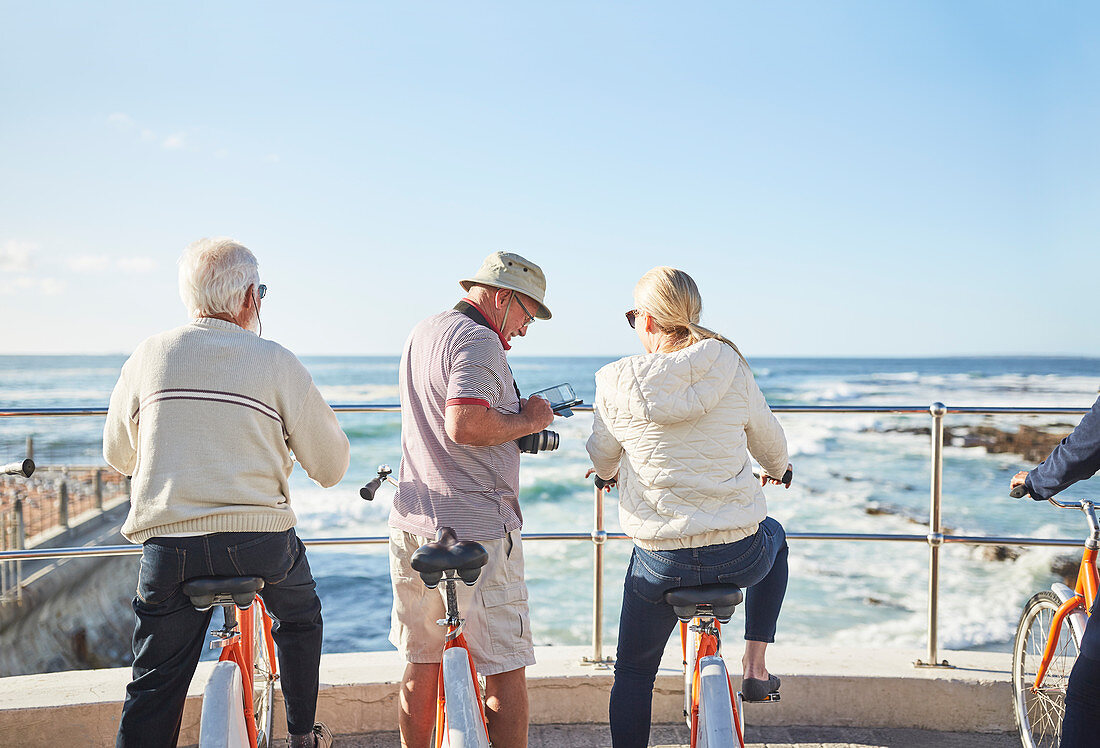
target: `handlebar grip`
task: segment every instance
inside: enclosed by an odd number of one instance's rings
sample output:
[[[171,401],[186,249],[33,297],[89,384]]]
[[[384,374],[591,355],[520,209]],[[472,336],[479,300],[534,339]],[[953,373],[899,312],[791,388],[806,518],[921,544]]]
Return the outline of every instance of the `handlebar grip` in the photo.
[[[1014,498],[1022,498],[1028,496],[1029,492],[1025,484],[1020,484],[1010,490],[1010,496]]]
[[[781,481],[783,485],[787,488],[789,488],[792,482],[793,478],[793,472],[792,468],[788,468],[784,473]]]
[[[28,458],[21,461],[17,461],[0,467],[0,474],[13,475],[19,475],[23,477],[30,477],[35,471],[35,464],[32,459]]]
[[[376,491],[377,491],[381,484],[381,478],[376,477],[370,481],[359,490],[360,496],[363,500],[370,501],[374,499]]]
[[[594,481],[595,485],[598,489],[602,490],[609,487],[613,487],[618,484],[614,478],[605,480],[596,475]]]

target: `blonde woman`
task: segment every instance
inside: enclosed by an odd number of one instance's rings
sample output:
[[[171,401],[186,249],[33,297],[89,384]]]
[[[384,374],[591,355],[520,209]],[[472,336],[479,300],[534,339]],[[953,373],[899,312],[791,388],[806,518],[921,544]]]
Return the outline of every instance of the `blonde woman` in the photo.
[[[767,672],[764,655],[767,644],[772,641],[787,582],[787,546],[782,526],[767,515],[761,482],[779,483],[790,468],[785,436],[735,344],[699,324],[702,302],[697,286],[687,273],[668,267],[657,267],[643,275],[634,290],[634,309],[625,314],[646,352],[606,365],[596,374],[596,401],[593,432],[586,445],[598,477],[618,480],[621,526],[635,541],[626,576],[610,709],[611,734],[615,748],[642,748],[648,744],[653,684],[661,656],[678,619],[662,594],[675,587],[725,582],[746,588],[743,692],[747,700],[759,700],[779,687],[779,679]],[[769,475],[760,482],[754,477],[750,453]]]

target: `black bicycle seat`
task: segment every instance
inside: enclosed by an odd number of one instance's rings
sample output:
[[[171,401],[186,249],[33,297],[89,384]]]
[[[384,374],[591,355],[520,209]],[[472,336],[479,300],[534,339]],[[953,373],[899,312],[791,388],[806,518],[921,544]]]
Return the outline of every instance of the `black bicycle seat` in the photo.
[[[186,580],[181,587],[194,606],[197,610],[206,610],[215,605],[232,603],[243,610],[251,605],[258,591],[264,587],[264,579],[254,576],[241,576],[237,577],[202,577]]]
[[[701,615],[707,616],[712,615],[721,623],[729,622],[737,605],[743,601],[742,589],[734,585],[720,584],[710,584],[693,587],[682,587],[669,590],[664,593],[664,601],[674,608],[675,613],[680,620],[685,621]]]
[[[488,553],[481,544],[471,541],[458,541],[453,528],[443,527],[438,530],[437,539],[418,548],[413,554],[410,560],[411,567],[420,573],[421,578],[429,588],[435,588],[444,572],[453,570],[458,572],[463,581],[468,585],[474,585],[480,573],[480,569],[488,562]]]

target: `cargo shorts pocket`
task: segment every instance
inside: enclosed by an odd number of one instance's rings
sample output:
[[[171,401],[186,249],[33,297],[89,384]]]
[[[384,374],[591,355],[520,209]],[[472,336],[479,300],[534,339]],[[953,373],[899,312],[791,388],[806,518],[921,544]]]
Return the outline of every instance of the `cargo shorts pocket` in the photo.
[[[531,638],[527,588],[525,582],[506,586],[481,589],[481,593],[485,611],[486,625],[493,655],[506,655],[521,651],[530,646]]]

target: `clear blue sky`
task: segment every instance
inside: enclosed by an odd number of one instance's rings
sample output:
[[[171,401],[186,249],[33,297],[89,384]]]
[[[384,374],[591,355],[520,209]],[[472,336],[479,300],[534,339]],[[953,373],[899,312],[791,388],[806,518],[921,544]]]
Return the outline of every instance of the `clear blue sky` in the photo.
[[[396,354],[413,322],[458,300],[457,282],[494,249],[520,252],[545,268],[554,320],[535,324],[516,354],[621,354],[639,350],[623,319],[635,280],[654,264],[673,264],[694,275],[704,294],[704,322],[739,342],[747,355],[1100,354],[1096,289],[1100,268],[1100,13],[1092,3],[975,2],[285,3],[5,2],[0,15],[0,352],[128,352],[145,336],[186,321],[176,290],[176,259],[187,242],[205,235],[233,235],[256,251],[270,292],[263,309],[264,333],[301,354]]]

